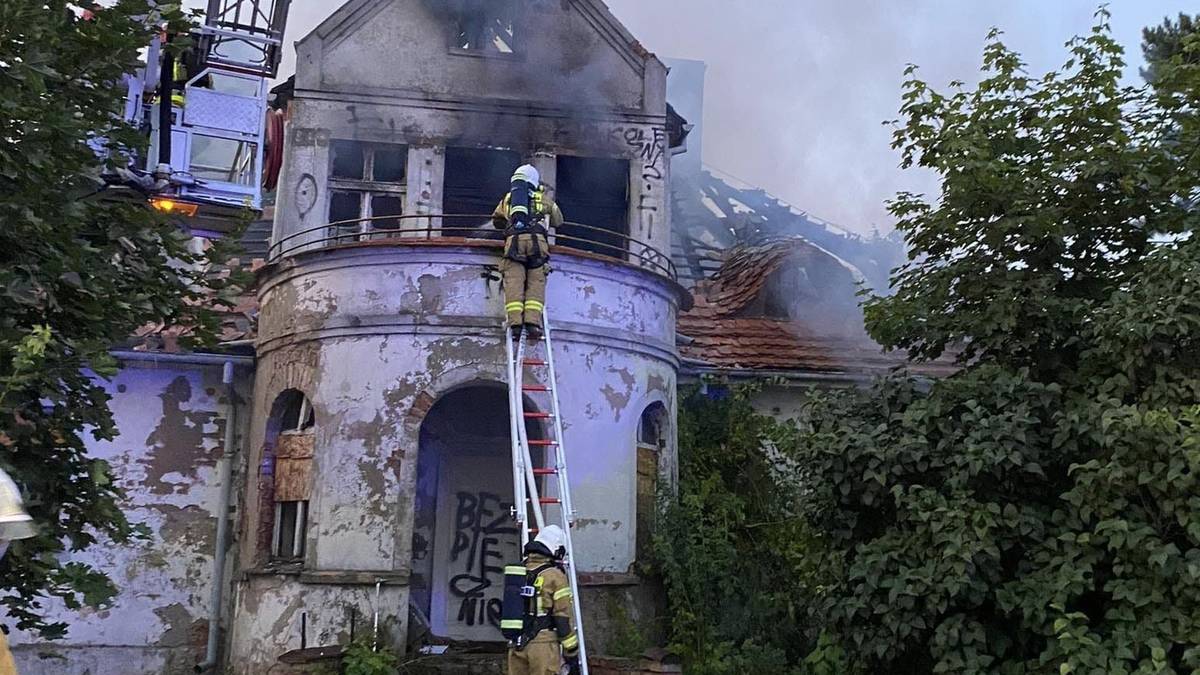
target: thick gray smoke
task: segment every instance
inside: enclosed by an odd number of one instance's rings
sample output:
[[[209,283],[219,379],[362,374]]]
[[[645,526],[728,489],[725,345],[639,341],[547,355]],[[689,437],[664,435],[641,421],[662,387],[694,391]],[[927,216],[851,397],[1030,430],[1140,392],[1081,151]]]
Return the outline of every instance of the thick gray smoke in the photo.
[[[934,177],[898,171],[896,154],[889,149],[890,131],[879,123],[897,116],[902,68],[909,62],[922,65],[922,76],[941,86],[952,79],[975,80],[983,38],[992,25],[1005,30],[1008,44],[1023,53],[1033,73],[1056,67],[1065,59],[1063,42],[1089,28],[1100,0],[1010,0],[1006,2],[952,2],[945,0],[910,0],[894,3],[859,0],[607,0],[614,13],[647,48],[661,56],[697,59],[708,63],[704,141],[706,163],[766,189],[804,209],[856,231],[889,230],[893,224],[882,203],[900,189],[936,191]],[[1108,3],[1117,37],[1128,48],[1130,78],[1136,78],[1141,28],[1191,6],[1182,0],[1116,0]],[[309,32],[340,4],[334,0],[294,0],[288,39],[293,42]],[[285,51],[284,76],[294,70],[294,50]]]

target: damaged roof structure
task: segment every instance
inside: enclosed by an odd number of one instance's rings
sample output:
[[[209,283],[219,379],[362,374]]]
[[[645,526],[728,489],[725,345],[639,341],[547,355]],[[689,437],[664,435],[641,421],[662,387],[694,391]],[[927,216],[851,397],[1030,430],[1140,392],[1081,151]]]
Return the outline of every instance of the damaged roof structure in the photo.
[[[886,354],[863,330],[855,293],[865,278],[854,266],[800,236],[774,236],[740,244],[725,251],[715,272],[693,286],[694,306],[679,315],[677,337],[685,371],[697,375],[711,374],[744,377],[767,376],[834,382],[863,382],[906,364],[903,354]],[[953,372],[950,364],[938,362],[915,369],[922,375],[941,376]]]

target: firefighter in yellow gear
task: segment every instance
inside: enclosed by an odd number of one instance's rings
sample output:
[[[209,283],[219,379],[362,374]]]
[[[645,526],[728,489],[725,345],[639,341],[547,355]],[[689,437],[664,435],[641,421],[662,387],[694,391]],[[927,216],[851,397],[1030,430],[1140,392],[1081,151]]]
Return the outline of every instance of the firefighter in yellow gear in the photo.
[[[19,491],[16,485],[5,471],[0,470],[0,559],[5,554],[11,541],[32,537],[36,532],[31,518],[25,510]],[[13,657],[9,649],[6,636],[0,630],[0,675],[16,675],[17,671]]]
[[[533,625],[527,626],[524,632],[528,639],[522,639],[519,645],[510,645],[507,661],[509,675],[558,675],[565,664],[570,675],[579,675],[580,669],[578,636],[573,621],[574,616],[572,591],[566,575],[560,565],[565,554],[566,536],[562,529],[555,525],[548,525],[540,530],[536,538],[526,546],[524,568],[526,574],[536,574],[533,584],[534,594],[534,610],[531,617]]]
[[[533,338],[540,333],[545,305],[546,282],[549,271],[549,247],[547,226],[555,229],[563,224],[563,216],[557,205],[545,196],[537,169],[529,164],[518,167],[512,178],[510,191],[497,206],[492,216],[494,226],[505,231],[505,240],[500,268],[504,293],[505,311],[508,324],[516,335],[526,327]]]

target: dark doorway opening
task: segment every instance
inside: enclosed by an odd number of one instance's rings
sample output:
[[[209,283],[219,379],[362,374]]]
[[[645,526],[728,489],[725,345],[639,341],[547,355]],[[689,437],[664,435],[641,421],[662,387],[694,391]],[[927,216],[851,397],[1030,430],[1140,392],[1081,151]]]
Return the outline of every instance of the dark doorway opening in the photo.
[[[556,244],[625,260],[626,243],[625,238],[629,231],[629,161],[622,159],[559,156],[557,162],[556,200],[569,224],[559,229]]]
[[[521,163],[520,153],[505,150],[453,147],[447,147],[445,159],[444,195],[444,214],[490,214],[509,188],[512,174]]]
[[[520,560],[518,527],[510,514],[513,490],[507,392],[502,384],[481,383],[450,391],[436,402],[421,425],[414,511],[412,575],[410,581],[412,605],[437,638],[470,641],[498,641],[504,566]],[[536,419],[525,423],[531,439],[545,437]],[[535,466],[541,466],[541,453],[533,452]]]

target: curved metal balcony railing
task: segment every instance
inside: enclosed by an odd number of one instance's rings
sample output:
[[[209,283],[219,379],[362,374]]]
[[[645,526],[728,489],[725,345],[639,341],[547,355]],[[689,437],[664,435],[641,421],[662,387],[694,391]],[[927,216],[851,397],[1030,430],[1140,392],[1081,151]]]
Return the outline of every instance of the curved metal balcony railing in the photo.
[[[392,216],[380,216],[339,221],[293,233],[274,242],[268,251],[267,262],[274,263],[292,254],[322,249],[389,241],[400,244],[424,241],[448,244],[479,243],[501,246],[504,233],[491,226],[491,215],[426,214]],[[634,265],[677,282],[676,268],[668,255],[647,244],[622,233],[583,224],[567,222],[549,235],[552,250],[577,252]]]

